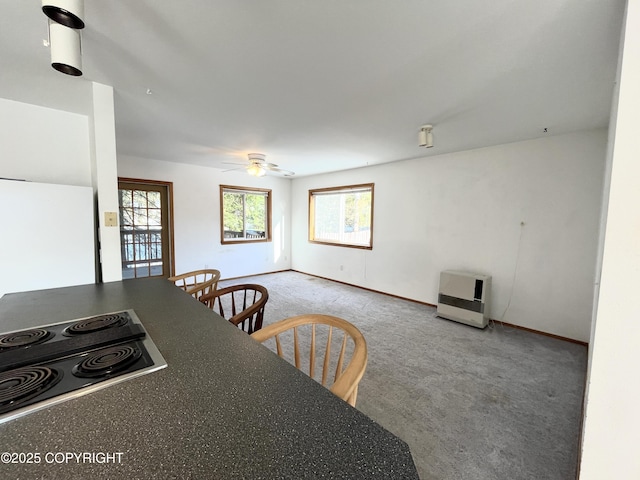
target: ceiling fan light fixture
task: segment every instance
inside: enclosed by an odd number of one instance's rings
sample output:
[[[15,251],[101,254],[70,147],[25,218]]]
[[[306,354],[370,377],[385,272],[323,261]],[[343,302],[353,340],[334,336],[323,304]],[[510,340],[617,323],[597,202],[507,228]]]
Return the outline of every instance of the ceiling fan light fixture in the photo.
[[[266,172],[264,168],[258,164],[254,163],[247,168],[247,172],[251,175],[256,177],[260,177],[265,176]]]
[[[60,24],[53,22],[49,22],[49,39],[51,54],[51,64],[54,69],[63,73],[73,76],[82,76],[82,65],[81,46],[80,31],[68,28]]]
[[[429,124],[422,126],[419,132],[419,146],[429,148],[433,147],[433,137],[432,132],[433,126]]]
[[[46,16],[57,23],[73,29],[82,29],[86,26],[83,20],[84,14],[84,5],[83,0],[42,0],[42,9]]]

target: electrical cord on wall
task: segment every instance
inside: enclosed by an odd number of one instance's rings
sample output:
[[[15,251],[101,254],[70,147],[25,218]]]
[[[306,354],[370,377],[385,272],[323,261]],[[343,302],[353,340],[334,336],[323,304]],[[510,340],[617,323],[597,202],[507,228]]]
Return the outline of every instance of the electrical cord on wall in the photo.
[[[511,304],[515,287],[519,262],[520,254],[521,244],[525,222],[521,220],[520,225],[520,229],[518,243],[517,242],[516,258],[513,273],[511,288],[509,298],[506,306],[502,314],[499,318],[500,325],[504,328],[503,322],[506,314]],[[492,329],[495,326],[496,320],[492,319],[490,323]]]

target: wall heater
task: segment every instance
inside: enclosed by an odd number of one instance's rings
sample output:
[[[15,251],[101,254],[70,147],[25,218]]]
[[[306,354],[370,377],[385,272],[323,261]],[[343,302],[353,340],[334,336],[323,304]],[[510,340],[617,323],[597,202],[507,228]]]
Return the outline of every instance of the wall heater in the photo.
[[[479,328],[485,328],[488,322],[491,276],[481,275],[469,272],[451,271],[442,271],[440,275],[440,282],[437,309],[438,316]]]

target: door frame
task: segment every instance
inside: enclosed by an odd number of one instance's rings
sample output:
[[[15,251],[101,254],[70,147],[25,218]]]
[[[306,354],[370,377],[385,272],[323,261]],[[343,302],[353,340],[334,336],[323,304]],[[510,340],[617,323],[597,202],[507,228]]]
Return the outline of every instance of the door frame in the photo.
[[[166,189],[167,199],[167,213],[168,223],[167,227],[168,233],[169,248],[168,248],[170,259],[168,263],[169,271],[167,277],[172,277],[175,273],[174,223],[173,220],[174,216],[173,199],[173,182],[123,177],[118,177],[118,192],[120,189],[120,182],[131,184],[135,184],[161,187]],[[152,277],[139,277],[142,278],[154,278]]]

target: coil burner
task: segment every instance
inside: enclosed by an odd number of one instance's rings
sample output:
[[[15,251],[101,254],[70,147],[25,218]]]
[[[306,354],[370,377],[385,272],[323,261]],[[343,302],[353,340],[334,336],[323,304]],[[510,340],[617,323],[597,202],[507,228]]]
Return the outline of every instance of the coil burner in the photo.
[[[52,387],[62,379],[62,373],[56,369],[38,366],[22,368],[0,373],[0,414],[18,408],[24,403],[38,396]]]
[[[0,351],[15,348],[24,347],[44,342],[53,337],[53,333],[44,329],[32,329],[8,334],[0,335]]]
[[[102,315],[86,319],[84,319],[73,324],[63,330],[63,335],[69,336],[86,334],[110,328],[115,328],[127,324],[128,320],[127,316],[121,313],[116,313],[114,314]]]
[[[120,371],[126,368],[137,361],[141,357],[142,353],[139,349],[131,345],[121,345],[119,346],[106,348],[90,354],[79,363],[73,367],[72,372],[75,376],[82,377],[97,377],[111,375]]]

